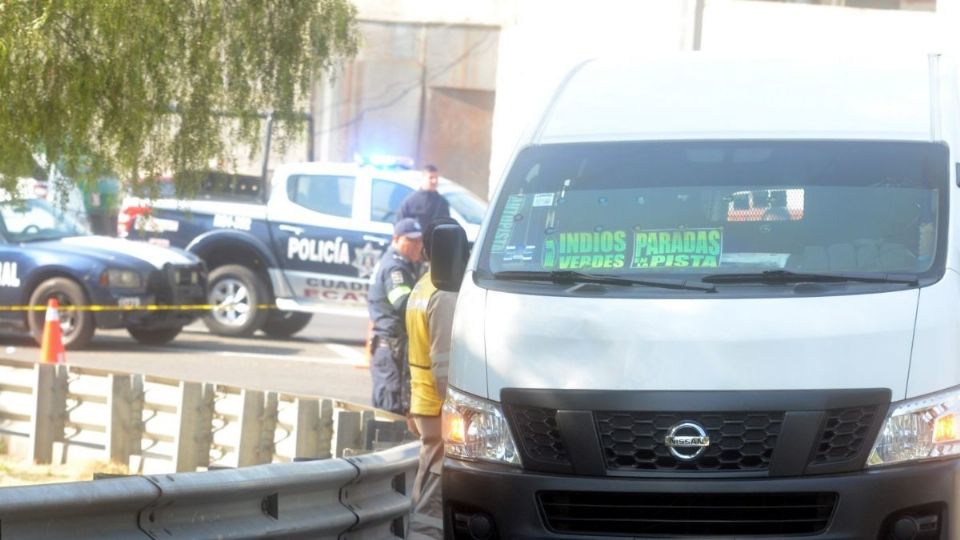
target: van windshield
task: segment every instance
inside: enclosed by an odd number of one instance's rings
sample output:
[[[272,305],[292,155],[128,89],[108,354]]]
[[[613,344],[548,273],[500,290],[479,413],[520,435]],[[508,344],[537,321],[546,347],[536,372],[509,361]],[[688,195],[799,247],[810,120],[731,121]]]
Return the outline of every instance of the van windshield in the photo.
[[[811,273],[908,274],[926,278],[943,272],[948,178],[948,150],[941,144],[902,142],[776,141],[698,141],[564,144],[529,147],[519,154],[498,199],[480,254],[480,276],[503,272],[568,270],[616,276],[697,278],[715,274],[783,271]]]

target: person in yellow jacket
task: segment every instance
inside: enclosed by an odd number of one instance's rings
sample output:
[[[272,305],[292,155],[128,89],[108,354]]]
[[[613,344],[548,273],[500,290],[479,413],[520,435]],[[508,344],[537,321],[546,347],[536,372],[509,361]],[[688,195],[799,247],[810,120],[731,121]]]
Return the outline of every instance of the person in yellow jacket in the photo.
[[[441,411],[446,389],[453,317],[457,294],[436,289],[432,282],[428,271],[416,284],[408,300],[406,311],[406,325],[408,336],[408,356],[411,384],[410,429],[420,436],[421,448],[418,472],[414,483],[412,497],[415,509],[420,508],[422,499],[439,500],[439,478],[443,455],[443,445],[441,433]],[[431,255],[433,229],[440,224],[457,224],[451,218],[440,218],[429,224],[423,235],[423,246],[426,257]]]

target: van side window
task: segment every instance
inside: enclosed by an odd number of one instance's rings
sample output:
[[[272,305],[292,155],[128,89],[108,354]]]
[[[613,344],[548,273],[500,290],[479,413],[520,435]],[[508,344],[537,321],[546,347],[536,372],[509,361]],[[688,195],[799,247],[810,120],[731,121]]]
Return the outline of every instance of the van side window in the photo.
[[[287,190],[290,201],[313,211],[329,215],[348,218],[352,217],[353,200],[355,185],[355,178],[351,177],[307,175],[295,175],[288,178]]]
[[[413,190],[408,187],[395,182],[381,179],[373,179],[371,198],[371,221],[388,222],[393,223],[396,219],[396,213],[403,201]]]

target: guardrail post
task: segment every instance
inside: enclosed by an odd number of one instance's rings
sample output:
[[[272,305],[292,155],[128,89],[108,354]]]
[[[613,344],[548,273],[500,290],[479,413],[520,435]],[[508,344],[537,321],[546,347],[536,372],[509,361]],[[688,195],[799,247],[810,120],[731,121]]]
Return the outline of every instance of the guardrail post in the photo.
[[[324,458],[328,458],[332,457],[333,432],[333,402],[330,400],[322,400],[320,403],[319,436],[318,457]]]
[[[361,414],[361,429],[360,438],[356,447],[359,450],[367,451],[372,450],[372,446],[368,446],[367,442],[370,438],[369,433],[371,429],[374,429],[375,415],[374,411],[370,410],[364,410]]]
[[[265,398],[265,405],[261,417],[261,434],[260,443],[258,447],[258,464],[268,464],[273,462],[274,454],[276,453],[275,440],[279,411],[279,396],[277,392],[267,392]]]
[[[214,396],[213,385],[190,382],[180,382],[181,399],[177,412],[177,419],[178,433],[176,439],[176,453],[174,457],[174,464],[176,472],[189,472],[196,471],[198,467],[207,467],[209,463]]]
[[[343,457],[345,448],[359,449],[361,438],[361,413],[354,411],[338,411],[336,417],[336,431],[334,447],[335,455],[338,458]]]
[[[30,453],[32,460],[36,463],[48,464],[52,462],[54,442],[63,440],[66,411],[67,379],[67,369],[66,365],[44,364],[36,364],[35,369],[35,375],[33,391],[32,431],[30,437]]]
[[[142,380],[138,382],[139,376],[116,374],[109,374],[109,380],[110,390],[106,400],[110,416],[106,426],[107,432],[107,457],[109,461],[128,466],[131,454],[139,452],[139,444],[142,434],[142,400],[137,399],[139,394],[138,389],[142,389]]]
[[[326,459],[331,457],[331,444],[333,416],[332,400],[296,399],[297,419],[295,427],[296,441],[295,458]]]
[[[259,391],[243,390],[243,408],[241,416],[240,440],[238,448],[238,467],[243,467],[268,463],[272,462],[274,450],[274,434],[276,427],[278,397],[275,392],[266,393]]]

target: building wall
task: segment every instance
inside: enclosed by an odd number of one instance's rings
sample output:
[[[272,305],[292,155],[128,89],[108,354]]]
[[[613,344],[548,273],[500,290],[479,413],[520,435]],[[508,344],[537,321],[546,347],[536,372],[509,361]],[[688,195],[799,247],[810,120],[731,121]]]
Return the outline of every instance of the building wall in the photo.
[[[487,192],[491,129],[499,43],[499,27],[494,25],[447,20],[442,11],[427,20],[416,21],[416,3],[398,1],[366,6],[371,2],[359,2],[362,43],[359,54],[338,73],[316,85],[312,107],[316,120],[314,140],[318,160],[351,160],[357,154],[386,154],[413,158],[418,167],[432,162],[447,176],[482,194]],[[495,3],[477,2],[480,6]]]

